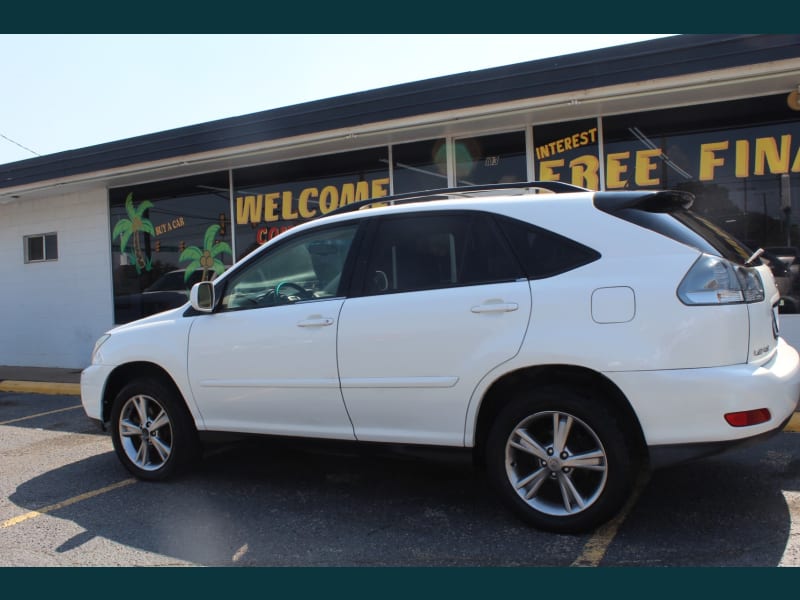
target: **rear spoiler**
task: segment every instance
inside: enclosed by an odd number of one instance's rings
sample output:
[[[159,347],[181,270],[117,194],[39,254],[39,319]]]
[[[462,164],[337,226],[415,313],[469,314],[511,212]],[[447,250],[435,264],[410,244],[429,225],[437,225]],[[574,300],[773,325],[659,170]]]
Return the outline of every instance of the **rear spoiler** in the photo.
[[[594,197],[594,204],[598,209],[608,213],[614,213],[626,209],[634,209],[656,213],[665,213],[689,209],[693,204],[695,196],[689,192],[674,190],[653,191],[646,191],[595,192]]]

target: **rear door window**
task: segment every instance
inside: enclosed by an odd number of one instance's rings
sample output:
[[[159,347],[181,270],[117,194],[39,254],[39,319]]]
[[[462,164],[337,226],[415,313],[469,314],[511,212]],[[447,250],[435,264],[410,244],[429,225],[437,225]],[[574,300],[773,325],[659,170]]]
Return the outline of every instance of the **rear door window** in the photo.
[[[366,261],[363,290],[365,295],[414,291],[509,281],[513,281],[524,276],[521,269],[490,215],[478,212],[423,212],[414,214],[381,218],[375,225],[371,250]]]

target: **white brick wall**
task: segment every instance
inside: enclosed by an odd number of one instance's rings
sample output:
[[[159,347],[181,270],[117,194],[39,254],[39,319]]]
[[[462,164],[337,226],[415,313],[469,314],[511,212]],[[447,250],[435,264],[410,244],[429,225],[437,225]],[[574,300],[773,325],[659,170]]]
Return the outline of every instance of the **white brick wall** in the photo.
[[[52,196],[45,199],[23,200],[0,206],[0,330],[0,365],[82,368],[88,364],[94,340],[113,324],[113,296],[111,278],[107,190],[100,188],[86,192]],[[58,236],[58,261],[24,264],[23,236],[55,232]]]

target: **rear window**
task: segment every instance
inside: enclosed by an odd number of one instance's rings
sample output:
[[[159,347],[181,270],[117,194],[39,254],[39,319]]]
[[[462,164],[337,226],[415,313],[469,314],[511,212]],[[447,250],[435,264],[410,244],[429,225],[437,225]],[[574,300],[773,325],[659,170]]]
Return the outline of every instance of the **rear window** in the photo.
[[[625,208],[611,213],[625,220],[658,233],[676,241],[695,248],[702,252],[719,256],[733,262],[742,264],[748,260],[753,253],[746,245],[710,221],[687,209],[678,209],[668,212],[650,212],[635,208]]]

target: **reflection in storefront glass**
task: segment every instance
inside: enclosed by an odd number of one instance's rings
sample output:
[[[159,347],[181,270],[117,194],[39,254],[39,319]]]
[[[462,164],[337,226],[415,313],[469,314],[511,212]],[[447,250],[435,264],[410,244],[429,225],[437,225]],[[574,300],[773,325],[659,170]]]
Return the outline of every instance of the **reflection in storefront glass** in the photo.
[[[456,186],[464,186],[527,181],[527,173],[525,155],[525,133],[521,131],[515,132],[457,139],[454,142]]]
[[[444,138],[429,140],[404,144],[397,144],[392,146],[393,171],[392,171],[394,194],[444,188],[448,185],[447,168],[446,145]]]

